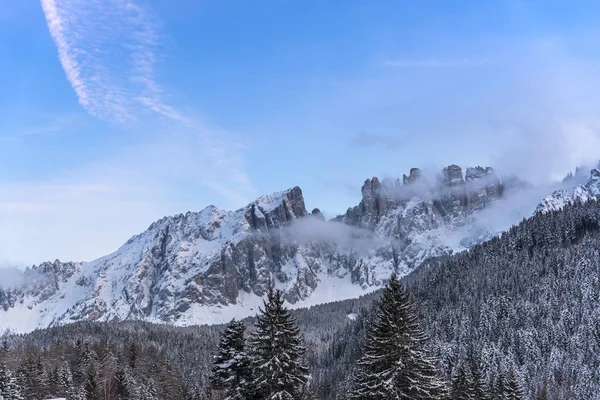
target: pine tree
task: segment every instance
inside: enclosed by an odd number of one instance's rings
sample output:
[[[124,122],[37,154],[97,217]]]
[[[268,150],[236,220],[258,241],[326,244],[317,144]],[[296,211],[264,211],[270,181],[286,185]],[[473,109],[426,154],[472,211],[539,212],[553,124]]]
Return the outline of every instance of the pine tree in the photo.
[[[245,333],[245,326],[242,322],[236,321],[234,318],[226,327],[222,334],[218,348],[218,353],[215,357],[212,371],[211,382],[213,388],[224,392],[226,400],[237,400],[246,399],[248,390],[248,385],[251,377],[250,368],[250,359],[245,350],[246,344],[244,335]]]
[[[102,393],[105,398],[114,398],[115,382],[115,376],[118,366],[118,359],[113,353],[110,347],[106,347],[104,356],[101,361],[99,367],[98,386],[100,393]]]
[[[4,365],[0,363],[0,398],[4,397],[4,399],[9,400],[24,400],[24,396],[22,394],[21,389],[14,374]]]
[[[474,349],[471,349],[470,354],[470,367],[471,375],[473,379],[475,400],[492,400],[489,388],[486,381],[485,374],[482,368],[481,357],[480,352]]]
[[[75,397],[76,389],[75,391],[73,380],[73,376],[68,362],[63,362],[58,370],[58,382],[56,382],[59,392],[59,394],[70,399]]]
[[[504,377],[500,372],[495,378],[490,380],[490,385],[491,391],[490,389],[491,398],[495,400],[506,400],[506,389],[505,384]]]
[[[452,400],[475,400],[476,396],[475,389],[475,383],[469,371],[467,371],[464,365],[460,365],[454,378],[452,382],[452,386],[451,395]]]
[[[424,347],[427,337],[419,325],[415,311],[401,283],[394,273],[384,289],[376,310],[376,314],[368,329],[362,356],[358,362],[354,378],[353,398],[363,400],[370,399],[377,400],[400,399],[438,399],[444,396],[444,386],[436,375],[435,363],[425,352]]]
[[[302,389],[308,380],[307,367],[303,366],[302,359],[306,349],[302,345],[301,336],[295,320],[291,315],[288,309],[283,306],[284,301],[280,291],[269,290],[267,300],[257,316],[256,331],[252,336],[250,341],[253,360],[252,363],[254,375],[251,383],[252,397],[261,400],[299,400],[302,395]]]
[[[117,369],[115,376],[115,396],[116,400],[136,399],[139,394],[137,390],[137,386],[130,373],[126,367],[121,367]]]
[[[84,386],[86,398],[86,400],[100,400],[100,386],[98,380],[98,373],[96,367],[93,362],[89,367],[86,374]]]
[[[29,400],[34,400],[41,399],[48,394],[48,379],[39,355],[32,352],[25,355],[17,372],[18,378],[17,376],[18,383],[22,389],[23,396]]]
[[[505,389],[504,391],[506,400],[525,400],[525,393],[519,378],[516,373],[514,369],[511,369],[508,374],[506,378]]]
[[[133,370],[136,368],[137,364],[138,355],[139,351],[138,347],[135,343],[131,343],[129,346],[128,353],[128,357],[129,367]]]

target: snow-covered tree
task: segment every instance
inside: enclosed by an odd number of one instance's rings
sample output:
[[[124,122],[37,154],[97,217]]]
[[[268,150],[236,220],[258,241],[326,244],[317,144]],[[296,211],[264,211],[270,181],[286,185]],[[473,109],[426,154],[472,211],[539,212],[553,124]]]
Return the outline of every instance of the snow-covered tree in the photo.
[[[452,400],[476,400],[475,384],[474,380],[470,372],[466,369],[464,365],[460,365],[452,381],[451,396]]]
[[[278,290],[269,290],[264,306],[257,315],[256,330],[250,340],[252,356],[253,376],[251,384],[253,398],[263,400],[297,400],[301,398],[303,390],[308,378],[308,369],[303,363],[303,356],[305,352],[300,333],[295,320],[283,303],[282,293]]]
[[[368,329],[362,356],[358,362],[354,380],[353,398],[362,400],[417,399],[441,399],[445,392],[444,385],[437,376],[435,362],[424,350],[427,337],[419,325],[416,313],[405,290],[395,273],[384,289],[374,317]]]
[[[246,351],[245,326],[242,322],[236,321],[234,318],[226,327],[221,336],[218,348],[218,352],[214,360],[211,378],[212,388],[223,392],[226,400],[241,400],[247,398],[248,386],[251,377],[250,370],[250,358]]]
[[[514,369],[511,369],[507,375],[504,390],[504,398],[507,400],[525,400],[525,393],[519,378]]]
[[[24,400],[24,397],[17,381],[16,377],[12,371],[8,369],[4,364],[0,364],[0,398],[3,398],[7,400]]]
[[[76,397],[76,391],[74,385],[72,372],[68,362],[64,361],[58,369],[57,380],[56,384],[58,389],[58,394],[67,398],[72,399]]]
[[[487,380],[484,372],[482,368],[482,364],[481,355],[479,351],[472,348],[470,352],[469,360],[469,364],[472,380],[473,378],[474,400],[492,400],[487,383]]]
[[[138,386],[131,375],[130,371],[125,367],[121,367],[117,369],[115,376],[115,396],[117,400],[135,399],[139,397]]]

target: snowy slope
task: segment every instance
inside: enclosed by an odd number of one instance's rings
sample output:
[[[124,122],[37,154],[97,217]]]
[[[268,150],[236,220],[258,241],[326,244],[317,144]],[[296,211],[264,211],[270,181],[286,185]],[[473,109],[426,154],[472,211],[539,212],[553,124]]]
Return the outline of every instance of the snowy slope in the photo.
[[[561,210],[565,205],[572,204],[576,202],[585,202],[592,199],[596,200],[600,200],[600,169],[592,169],[585,183],[569,187],[569,180],[566,180],[565,184],[566,188],[559,189],[555,191],[541,202],[536,209],[536,213],[544,213]]]
[[[23,285],[0,288],[0,330],[11,329],[20,332],[82,320],[102,321],[136,319],[180,325],[220,323],[230,319],[254,314],[261,303],[261,298],[271,285],[284,291],[286,300],[293,308],[356,297],[376,289],[394,271],[404,276],[427,258],[451,253],[484,239],[490,233],[475,229],[476,216],[495,205],[502,195],[514,188],[495,176],[491,168],[469,168],[463,180],[461,167],[453,165],[443,170],[438,181],[425,185],[417,168],[400,183],[380,182],[375,178],[365,181],[361,203],[333,221],[325,222],[317,209],[310,215],[306,210],[302,193],[299,187],[261,197],[237,211],[225,211],[211,205],[203,210],[164,218],[154,223],[144,232],[133,237],[114,253],[87,263],[47,263],[27,269]]]

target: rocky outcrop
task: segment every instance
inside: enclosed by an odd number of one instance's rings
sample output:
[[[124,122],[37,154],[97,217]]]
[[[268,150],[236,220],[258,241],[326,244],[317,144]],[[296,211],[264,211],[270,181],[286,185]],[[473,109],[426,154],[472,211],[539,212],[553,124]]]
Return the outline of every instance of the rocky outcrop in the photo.
[[[314,208],[311,213],[312,216],[317,218],[322,221],[325,221],[325,217],[324,216],[320,210],[319,208]]]
[[[374,230],[381,222],[383,218],[397,209],[406,205],[410,200],[415,198],[430,201],[439,215],[449,224],[463,224],[466,217],[473,212],[480,210],[490,205],[501,197],[505,186],[495,174],[491,167],[484,168],[478,167],[468,168],[464,178],[461,166],[453,164],[443,169],[437,178],[436,184],[432,185],[427,182],[418,168],[412,168],[409,175],[404,175],[402,185],[398,180],[394,182],[389,181],[382,183],[375,177],[366,180],[362,188],[362,199],[359,205],[348,209],[345,215],[341,216],[336,219],[353,226]],[[515,182],[511,188],[516,186]]]
[[[348,209],[344,215],[337,217],[335,221],[372,231],[379,237],[390,238],[390,243],[378,249],[381,255],[380,262],[389,262],[389,270],[408,271],[420,264],[425,258],[447,254],[453,250],[445,242],[444,235],[470,223],[473,214],[491,205],[501,197],[505,191],[505,186],[490,167],[484,168],[480,167],[468,168],[464,177],[462,168],[453,164],[443,169],[434,184],[429,183],[418,168],[411,169],[410,174],[403,177],[402,184],[398,181],[386,181],[382,183],[376,178],[368,179],[362,187],[362,199],[359,205]],[[368,276],[373,266],[367,259],[349,267],[359,284],[366,284],[362,277]],[[510,180],[510,190],[519,187],[519,179]],[[468,240],[464,242],[474,244],[478,240]]]
[[[468,168],[465,175],[466,189],[466,196],[467,207],[472,210],[479,210],[487,207],[501,197],[503,188],[500,180],[496,175],[494,171],[491,167],[483,168],[478,166],[473,168]]]
[[[422,174],[420,169],[418,168],[411,168],[408,177],[405,173],[403,176],[403,184],[406,185],[416,183],[421,178]]]
[[[344,217],[337,219],[353,226],[373,230],[384,216],[388,215],[391,210],[397,208],[398,202],[394,195],[393,187],[390,187],[390,182],[386,182],[387,185],[382,184],[376,176],[371,179],[367,179],[364,183],[361,189],[362,199],[358,206],[349,209]]]

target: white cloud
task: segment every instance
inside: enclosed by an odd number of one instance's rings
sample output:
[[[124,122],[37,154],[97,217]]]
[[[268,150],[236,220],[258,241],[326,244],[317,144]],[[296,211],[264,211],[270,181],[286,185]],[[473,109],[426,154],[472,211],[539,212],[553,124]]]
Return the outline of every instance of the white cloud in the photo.
[[[122,0],[41,0],[42,6],[50,33],[57,47],[60,62],[81,106],[94,116],[106,120],[124,121],[137,118],[139,112],[145,109],[174,120],[181,121],[187,120],[175,108],[164,101],[164,91],[157,82],[155,76],[155,65],[158,59],[162,37],[157,23],[145,9],[131,1]]]

